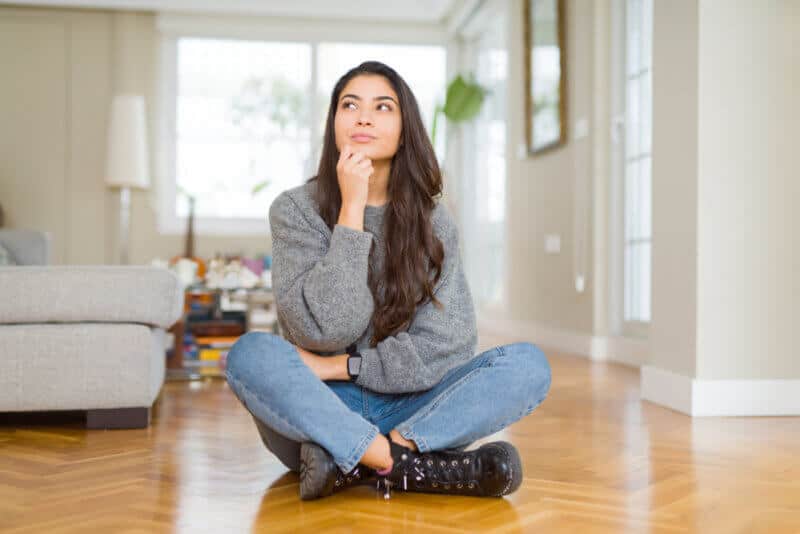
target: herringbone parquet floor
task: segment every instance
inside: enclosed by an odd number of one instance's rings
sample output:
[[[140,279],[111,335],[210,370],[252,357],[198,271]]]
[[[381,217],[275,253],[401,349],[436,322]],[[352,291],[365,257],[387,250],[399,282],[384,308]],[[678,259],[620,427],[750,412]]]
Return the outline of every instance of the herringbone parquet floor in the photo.
[[[693,419],[638,400],[638,370],[549,352],[554,378],[550,396],[536,412],[496,436],[516,443],[524,459],[525,479],[521,490],[504,500],[397,493],[387,502],[365,485],[320,501],[304,502],[297,498],[297,477],[287,472],[263,447],[250,418],[222,381],[167,383],[156,406],[152,426],[147,430],[85,431],[77,423],[5,422],[0,427],[0,531],[10,533],[47,532],[397,532],[660,532],[763,533],[800,532],[800,418],[747,418]]]

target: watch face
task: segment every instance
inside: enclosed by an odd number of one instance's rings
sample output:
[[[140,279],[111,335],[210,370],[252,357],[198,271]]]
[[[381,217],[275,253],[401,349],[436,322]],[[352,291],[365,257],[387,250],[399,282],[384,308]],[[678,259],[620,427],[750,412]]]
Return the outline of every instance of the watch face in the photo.
[[[358,376],[360,369],[361,358],[356,356],[352,356],[347,360],[348,364],[348,371],[351,376]]]

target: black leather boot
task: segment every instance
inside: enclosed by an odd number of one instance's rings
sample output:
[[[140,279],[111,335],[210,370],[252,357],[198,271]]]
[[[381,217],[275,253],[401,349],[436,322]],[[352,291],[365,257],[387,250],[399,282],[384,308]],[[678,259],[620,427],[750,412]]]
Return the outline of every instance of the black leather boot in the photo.
[[[375,476],[374,470],[360,464],[348,473],[343,473],[335,463],[333,459],[327,451],[315,443],[307,442],[301,444],[300,455],[300,496],[304,501],[328,496],[345,488],[367,482]]]
[[[463,495],[500,497],[516,491],[522,483],[522,469],[519,453],[512,444],[502,441],[488,443],[475,450],[469,451],[446,450],[423,453],[417,452],[390,441],[391,453],[394,463],[391,472],[385,476],[378,475],[378,490],[383,484],[384,498],[388,499],[392,488],[406,491]]]

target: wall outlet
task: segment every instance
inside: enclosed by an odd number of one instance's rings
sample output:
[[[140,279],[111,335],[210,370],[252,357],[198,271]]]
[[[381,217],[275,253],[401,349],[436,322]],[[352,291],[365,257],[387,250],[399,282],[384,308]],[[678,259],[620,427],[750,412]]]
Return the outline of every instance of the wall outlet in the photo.
[[[577,275],[575,278],[575,288],[578,293],[583,293],[585,290],[585,277],[582,275]]]
[[[573,139],[578,140],[587,137],[589,133],[589,124],[588,119],[584,118],[579,118],[574,125],[574,130]]]
[[[550,234],[545,236],[545,252],[549,254],[556,254],[560,253],[560,235],[556,234]]]

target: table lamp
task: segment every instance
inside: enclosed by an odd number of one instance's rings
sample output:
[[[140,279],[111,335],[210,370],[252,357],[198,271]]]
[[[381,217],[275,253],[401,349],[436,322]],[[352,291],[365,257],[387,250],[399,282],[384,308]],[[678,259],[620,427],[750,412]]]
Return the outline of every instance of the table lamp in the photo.
[[[138,95],[123,94],[115,96],[112,102],[108,132],[107,159],[105,181],[107,186],[120,189],[120,264],[129,263],[130,195],[130,188],[146,189],[150,185],[144,98]]]

